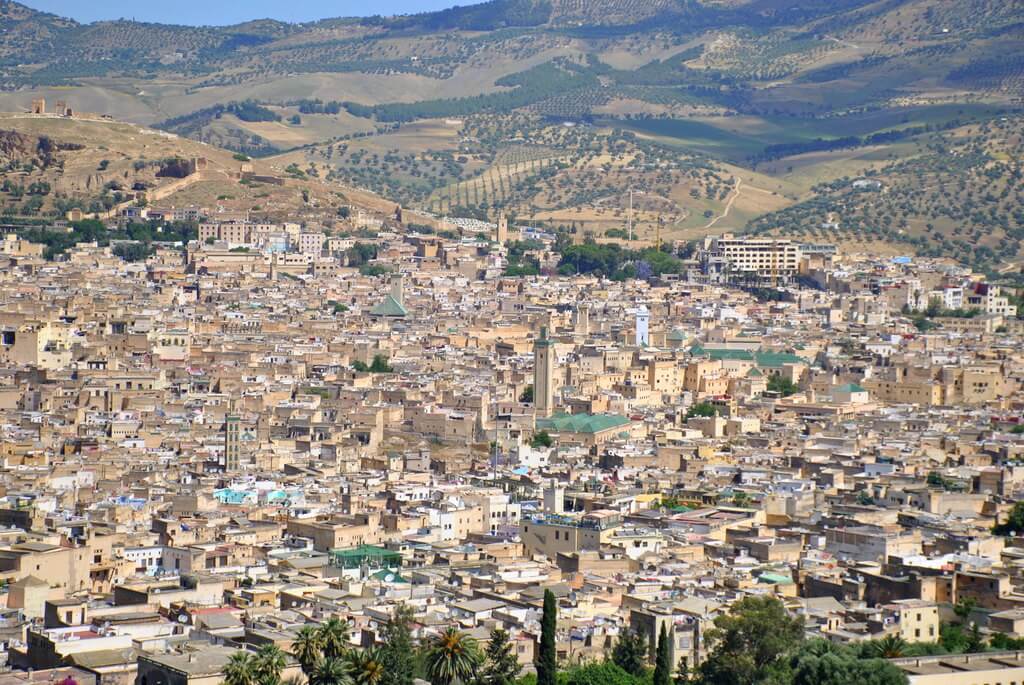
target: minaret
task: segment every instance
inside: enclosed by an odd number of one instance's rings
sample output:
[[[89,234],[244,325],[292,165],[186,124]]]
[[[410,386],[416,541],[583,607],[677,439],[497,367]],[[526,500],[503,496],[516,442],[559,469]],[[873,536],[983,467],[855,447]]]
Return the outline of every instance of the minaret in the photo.
[[[649,346],[649,321],[650,315],[645,305],[641,304],[636,311],[635,345],[638,347]]]
[[[588,336],[590,331],[589,312],[589,305],[585,304],[580,304],[577,308],[576,312],[575,333],[581,336]]]
[[[558,483],[558,481],[552,478],[549,482],[549,485],[543,489],[543,510],[545,514],[560,514],[564,513],[565,488]]]
[[[501,212],[498,217],[496,233],[495,239],[500,245],[504,245],[508,239],[508,220],[504,212]]]
[[[534,401],[535,415],[541,417],[549,417],[553,412],[554,354],[553,342],[548,337],[547,326],[541,327],[540,336],[535,342],[534,347]]]
[[[396,273],[391,276],[391,295],[400,305],[404,306],[404,276],[400,273]]]
[[[240,417],[236,415],[227,415],[225,421],[225,470],[228,472],[238,472],[240,464]]]

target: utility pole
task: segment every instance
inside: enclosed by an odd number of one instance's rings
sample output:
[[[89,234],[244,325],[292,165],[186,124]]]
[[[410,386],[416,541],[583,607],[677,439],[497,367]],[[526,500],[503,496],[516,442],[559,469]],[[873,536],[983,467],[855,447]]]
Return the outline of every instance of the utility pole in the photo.
[[[633,190],[631,187],[629,190],[629,199],[628,222],[628,241],[631,243],[633,239]]]
[[[634,194],[646,195],[645,191],[635,191],[631,187],[629,190],[628,225],[628,239],[631,243],[633,241],[634,223],[633,198]]]

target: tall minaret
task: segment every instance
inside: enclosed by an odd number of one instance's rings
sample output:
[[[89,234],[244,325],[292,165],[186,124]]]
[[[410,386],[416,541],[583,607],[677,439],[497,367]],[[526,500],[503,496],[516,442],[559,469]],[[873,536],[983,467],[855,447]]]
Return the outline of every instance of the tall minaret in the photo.
[[[230,472],[237,472],[240,467],[240,417],[235,414],[228,414],[225,420],[225,471]]]
[[[391,276],[390,282],[391,288],[391,295],[400,305],[405,306],[404,299],[404,276],[400,273],[396,273]]]
[[[534,347],[534,406],[536,416],[549,417],[553,412],[554,356],[553,342],[548,337],[547,326],[541,327],[540,336],[535,342]]]
[[[636,311],[635,336],[635,345],[641,347],[649,345],[649,321],[650,315],[648,310],[643,303]]]
[[[580,304],[577,308],[576,312],[575,331],[576,334],[582,336],[587,336],[590,332],[589,309],[589,305],[585,304]]]
[[[504,212],[501,212],[498,217],[495,240],[501,245],[504,245],[508,239],[508,220]]]

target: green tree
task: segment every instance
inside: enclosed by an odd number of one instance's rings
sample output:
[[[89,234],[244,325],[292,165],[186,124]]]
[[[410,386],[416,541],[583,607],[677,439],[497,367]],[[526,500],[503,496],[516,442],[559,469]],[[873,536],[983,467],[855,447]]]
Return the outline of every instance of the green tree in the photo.
[[[961,624],[966,624],[970,615],[974,610],[977,604],[976,600],[970,597],[963,597],[954,605],[953,609]]]
[[[656,659],[652,685],[671,685],[672,681],[671,645],[666,623],[663,623],[659,632],[656,653]]]
[[[344,658],[354,685],[381,685],[384,676],[385,668],[381,649],[375,647],[362,650],[352,649],[347,652]]]
[[[258,685],[255,659],[251,653],[244,651],[239,651],[232,654],[224,668],[223,674],[225,685]]]
[[[256,680],[259,685],[279,685],[281,674],[286,665],[285,655],[280,648],[273,644],[267,644],[260,647],[253,661],[253,668]]]
[[[426,667],[428,678],[433,685],[451,685],[455,683],[469,683],[481,662],[483,657],[475,640],[453,626],[449,626],[441,633],[433,637],[427,646],[426,655]]]
[[[144,261],[156,251],[149,243],[123,243],[115,246],[112,251],[113,254],[127,262],[137,262]]]
[[[907,676],[898,668],[884,659],[860,656],[854,649],[834,645],[824,640],[816,639],[807,642],[795,653],[791,661],[792,673],[789,679],[792,685],[905,685],[908,681]]]
[[[480,679],[480,685],[515,685],[522,668],[517,659],[508,632],[501,629],[495,629],[491,633],[485,652],[485,664]]]
[[[782,397],[787,397],[796,393],[799,389],[791,380],[778,376],[771,376],[767,383],[767,390],[779,393]]]
[[[875,657],[888,659],[901,657],[905,655],[907,643],[901,636],[894,635],[887,635],[881,639],[869,642],[866,646],[865,651],[867,655]]]
[[[706,634],[711,651],[699,669],[699,682],[711,685],[749,685],[764,681],[787,667],[786,658],[800,643],[803,637],[803,621],[799,618],[791,618],[780,601],[772,597],[745,597],[734,605],[729,613],[718,617],[714,621],[715,627]]]
[[[320,626],[318,632],[324,660],[334,660],[343,657],[347,649],[348,638],[349,634],[348,627],[344,622],[337,618],[331,618]]]
[[[292,643],[291,652],[300,665],[307,678],[313,671],[321,657],[323,647],[318,630],[313,626],[305,626],[298,631],[295,639]]]
[[[548,448],[552,446],[553,440],[547,432],[543,430],[535,434],[531,442],[531,446],[534,448]]]
[[[389,364],[388,356],[381,354],[376,354],[368,370],[373,373],[393,373],[394,369]]]
[[[619,667],[615,663],[608,661],[594,662],[572,668],[564,674],[564,685],[642,685],[642,682]]]
[[[677,662],[675,675],[673,679],[673,685],[694,685],[696,673],[691,667],[685,655],[680,657],[679,661]]]
[[[384,664],[384,674],[381,685],[413,685],[416,670],[415,659],[415,648],[412,635],[412,626],[414,615],[413,610],[406,605],[402,604],[393,613],[390,620],[382,630],[383,645],[382,650],[382,660]]]
[[[689,407],[686,414],[686,418],[701,417],[713,417],[716,413],[716,409],[710,402],[700,402]]]
[[[540,644],[535,663],[537,674],[537,685],[556,685],[557,671],[556,637],[557,625],[557,605],[555,595],[547,588],[544,593]]]
[[[626,672],[635,677],[643,677],[647,671],[648,655],[647,641],[642,634],[631,629],[625,629],[620,634],[612,652],[612,661]]]
[[[992,635],[989,644],[991,648],[1002,651],[1015,651],[1024,649],[1024,638],[1014,638],[1004,633],[998,632]]]
[[[533,403],[534,399],[534,390],[533,385],[528,385],[525,389],[521,394],[519,398],[519,402],[527,404]]]
[[[310,678],[311,685],[352,685],[352,681],[346,664],[343,658],[338,657],[334,658],[324,658],[318,661],[314,669]]]
[[[1014,503],[1005,523],[998,523],[993,529],[993,534],[1004,536],[1010,536],[1016,533],[1024,532],[1024,501]]]

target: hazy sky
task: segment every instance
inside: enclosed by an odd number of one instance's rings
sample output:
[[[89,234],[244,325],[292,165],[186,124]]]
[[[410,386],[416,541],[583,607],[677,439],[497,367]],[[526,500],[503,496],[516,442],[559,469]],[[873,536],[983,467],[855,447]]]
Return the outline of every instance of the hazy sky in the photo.
[[[142,21],[199,25],[224,25],[260,18],[272,18],[290,22],[308,21],[327,17],[401,14],[431,11],[457,5],[471,5],[481,0],[140,0],[21,0],[28,6],[85,22],[107,19],[127,18]]]

